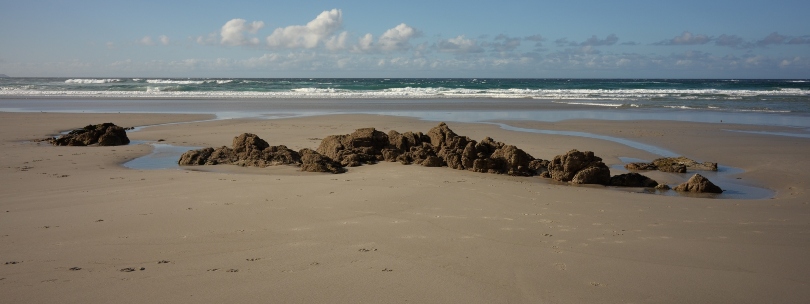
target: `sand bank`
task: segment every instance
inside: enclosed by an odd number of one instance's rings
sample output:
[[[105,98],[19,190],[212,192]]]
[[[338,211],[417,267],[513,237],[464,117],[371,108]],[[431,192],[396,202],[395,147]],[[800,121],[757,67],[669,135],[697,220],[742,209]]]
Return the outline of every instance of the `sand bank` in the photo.
[[[807,139],[724,131],[757,127],[736,125],[643,121],[507,122],[513,126],[590,132],[657,145],[701,161],[715,161],[746,170],[737,177],[777,191],[775,198],[760,200],[713,199],[641,194],[595,187],[562,186],[544,180],[388,163],[352,168],[345,174],[303,174],[290,167],[250,168],[221,172],[126,169],[120,164],[149,152],[151,145],[108,147],[54,147],[27,141],[88,124],[111,121],[126,126],[207,119],[205,115],[0,113],[0,144],[3,152],[0,173],[0,290],[5,302],[115,303],[328,302],[417,302],[428,303],[557,302],[566,303],[671,302],[723,302],[730,303],[803,302],[810,299],[810,264],[805,261],[810,245],[810,208]],[[156,126],[129,134],[131,139],[189,146],[227,146],[241,132],[253,132],[272,144],[284,144],[293,149],[315,148],[323,137],[370,126],[385,131],[428,131],[436,122],[377,115],[335,115],[272,120],[236,119]],[[587,138],[508,131],[489,124],[450,123],[452,130],[477,140],[487,137],[518,146],[538,158],[550,158],[574,148],[594,151],[609,164],[620,163],[619,157],[650,159],[658,156],[614,142]]]

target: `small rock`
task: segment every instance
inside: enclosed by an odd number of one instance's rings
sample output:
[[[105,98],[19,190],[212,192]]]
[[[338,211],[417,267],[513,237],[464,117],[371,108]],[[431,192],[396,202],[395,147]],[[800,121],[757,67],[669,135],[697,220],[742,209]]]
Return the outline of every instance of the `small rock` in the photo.
[[[694,174],[688,181],[677,186],[674,190],[683,192],[706,193],[721,193],[724,191],[722,189],[711,182],[706,178],[699,174]]]

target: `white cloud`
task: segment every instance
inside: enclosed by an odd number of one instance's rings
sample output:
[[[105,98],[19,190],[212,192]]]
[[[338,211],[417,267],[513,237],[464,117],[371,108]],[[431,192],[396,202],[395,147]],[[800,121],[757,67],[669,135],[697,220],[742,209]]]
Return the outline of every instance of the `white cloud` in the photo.
[[[245,32],[254,34],[259,30],[264,27],[264,23],[261,21],[255,21],[249,24],[243,19],[232,19],[222,26],[220,33],[221,36],[220,43],[224,45],[230,45],[234,46],[243,45],[259,45],[259,38],[245,38]]]
[[[357,45],[353,47],[353,52],[370,53],[383,51],[387,52],[400,51],[405,51],[412,48],[410,40],[421,35],[420,31],[403,23],[402,23],[388,30],[382,34],[375,44],[373,35],[369,33],[364,35],[358,39]]]
[[[151,37],[149,36],[145,36],[139,40],[139,44],[150,46],[155,45],[155,44]]]
[[[440,41],[438,44],[438,49],[443,52],[458,53],[478,53],[483,52],[483,48],[479,46],[477,42],[471,39],[468,39],[463,35],[458,36],[458,37]]]
[[[213,33],[210,33],[206,36],[199,36],[196,38],[196,42],[201,45],[214,45],[218,43],[219,43],[219,34],[215,32],[211,32]]]
[[[266,38],[267,45],[272,48],[304,48],[311,49],[316,47],[327,39],[342,26],[342,10],[334,9],[330,11],[325,11],[320,14],[313,20],[302,26],[296,25],[275,29],[271,35]]]
[[[170,44],[170,40],[168,36],[164,35],[162,35],[158,38],[162,45],[168,45]]]
[[[387,51],[401,51],[410,49],[410,45],[409,40],[419,35],[418,31],[404,23],[401,23],[395,27],[386,31],[379,39],[378,41],[380,49]]]
[[[358,39],[358,43],[355,47],[355,51],[362,52],[367,52],[372,50],[373,46],[373,35],[369,33],[363,36]]]
[[[325,46],[328,50],[333,51],[342,50],[346,48],[346,41],[348,36],[348,32],[343,32],[338,35],[333,36],[329,38],[325,41]]]

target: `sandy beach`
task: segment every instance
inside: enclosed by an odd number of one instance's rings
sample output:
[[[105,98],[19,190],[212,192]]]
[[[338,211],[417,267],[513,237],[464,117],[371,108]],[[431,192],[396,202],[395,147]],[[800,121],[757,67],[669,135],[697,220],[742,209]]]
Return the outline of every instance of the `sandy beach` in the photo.
[[[538,177],[519,177],[390,163],[353,167],[345,174],[305,173],[294,167],[135,170],[121,164],[151,152],[152,146],[144,143],[110,147],[56,147],[36,140],[89,124],[112,122],[125,127],[196,121],[191,123],[159,125],[128,133],[131,140],[199,147],[230,145],[233,137],[245,132],[255,133],[272,145],[286,145],[292,149],[316,148],[324,137],[371,126],[381,131],[427,131],[439,123],[404,117],[352,114],[270,119],[231,119],[207,121],[212,115],[21,113],[0,112],[0,291],[2,303],[576,303],[798,303],[810,301],[810,195],[806,192],[810,185],[810,139],[729,131],[791,131],[786,128],[718,123],[624,120],[568,120],[557,122],[509,121],[514,127],[589,132],[654,145],[700,161],[711,161],[743,170],[732,178],[773,191],[772,197],[763,199],[726,199],[647,194],[604,187],[563,185]],[[655,159],[656,155],[615,142],[582,137],[509,131],[492,124],[447,122],[455,132],[479,141],[487,136],[518,147],[538,158],[549,159],[573,149],[593,151],[610,166],[622,163],[621,158]],[[651,173],[651,177],[674,184],[682,177]]]

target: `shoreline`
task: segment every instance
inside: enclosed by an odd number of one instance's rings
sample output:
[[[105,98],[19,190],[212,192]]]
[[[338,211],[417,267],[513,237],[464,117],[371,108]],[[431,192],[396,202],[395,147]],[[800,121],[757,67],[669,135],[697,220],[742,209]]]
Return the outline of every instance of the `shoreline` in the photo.
[[[747,200],[648,195],[590,187],[561,187],[530,179],[457,170],[383,163],[350,168],[346,174],[305,174],[282,167],[268,174],[179,170],[136,170],[119,164],[150,153],[151,145],[104,147],[57,147],[24,141],[76,127],[110,121],[122,126],[155,125],[129,134],[131,140],[155,141],[162,138],[166,144],[204,147],[230,145],[234,136],[244,132],[255,133],[272,145],[284,144],[294,150],[316,147],[324,136],[351,133],[357,128],[425,132],[438,122],[399,116],[348,114],[267,119],[243,118],[209,120],[209,115],[18,113],[0,112],[0,146],[4,150],[0,210],[0,241],[8,245],[0,247],[0,290],[12,302],[189,302],[248,301],[270,297],[280,302],[444,302],[453,300],[471,303],[551,301],[555,302],[802,302],[810,297],[810,265],[801,262],[810,248],[810,193],[809,161],[810,141],[803,138],[723,131],[731,127],[742,130],[781,130],[785,127],[649,120],[498,121],[520,128],[578,131],[618,137],[659,146],[697,160],[714,161],[746,170],[735,176],[777,191],[773,199]],[[447,122],[456,133],[477,140],[487,137],[518,147],[543,160],[573,149],[595,151],[609,166],[621,163],[623,157],[650,159],[654,154],[614,142],[589,138],[510,131],[493,124]]]

